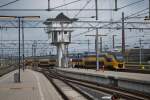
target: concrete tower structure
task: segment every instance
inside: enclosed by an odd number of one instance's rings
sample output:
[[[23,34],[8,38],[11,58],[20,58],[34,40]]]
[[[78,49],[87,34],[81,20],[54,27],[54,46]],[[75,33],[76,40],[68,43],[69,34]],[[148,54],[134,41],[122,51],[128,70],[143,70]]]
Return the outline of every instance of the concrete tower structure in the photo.
[[[72,22],[73,22],[77,19],[71,19],[66,16],[62,13],[60,13],[60,14],[55,17],[57,18],[50,18],[45,21],[44,24],[47,26],[46,31],[51,39],[52,40],[51,43],[57,47],[57,61],[58,67],[68,67],[67,49],[68,46],[71,41],[71,34],[73,30],[69,27],[72,27]]]

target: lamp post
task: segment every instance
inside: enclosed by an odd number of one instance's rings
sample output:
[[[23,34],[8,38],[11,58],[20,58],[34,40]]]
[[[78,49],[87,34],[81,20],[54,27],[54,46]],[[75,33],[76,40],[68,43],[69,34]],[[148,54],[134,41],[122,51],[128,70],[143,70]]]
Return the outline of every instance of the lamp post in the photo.
[[[22,62],[23,66],[23,72],[25,68],[24,63],[24,21],[22,19],[22,58],[23,64]]]
[[[18,34],[19,38],[18,36],[19,40],[18,38],[19,45],[19,73],[17,74],[19,74],[18,78],[18,82],[21,82],[20,74],[21,64],[20,49],[21,49],[20,46],[21,47],[20,43],[21,37],[20,38],[21,34],[21,29],[20,31],[21,27],[20,29],[21,25],[21,19],[28,18],[26,19],[40,18],[40,16],[16,16],[17,19],[18,17],[18,26],[19,36]],[[23,55],[22,53],[23,59],[23,70],[24,68],[24,34],[23,21],[22,22],[22,43],[23,41],[22,45],[23,49]]]
[[[18,57],[19,61],[19,73],[18,71],[19,75],[18,78],[18,82],[21,82],[20,75],[20,70],[21,66],[20,65],[21,61],[20,56],[20,48],[21,50],[20,45],[20,32],[21,34],[20,27],[20,23],[21,17],[18,17],[18,32],[19,32],[18,36],[19,48],[19,59]]]
[[[98,28],[96,28],[95,42],[95,46],[96,58],[96,70],[99,70],[99,64],[98,57],[99,53],[98,42]],[[99,1],[95,0],[95,12],[96,18],[95,16],[97,22],[98,18],[98,2]]]
[[[40,16],[0,16],[0,19],[12,19],[10,18],[14,19],[18,19],[18,57],[19,55],[18,60],[18,75],[19,73],[18,80],[19,84],[21,81],[20,76],[21,62],[20,51],[21,47],[20,49],[21,45],[20,43],[21,37],[20,38],[21,34],[21,19],[28,18],[26,19],[36,18],[40,18]],[[24,35],[24,31],[23,34]],[[24,36],[22,37],[24,38]],[[22,42],[24,43],[24,41]],[[22,27],[23,27],[23,26],[22,25]],[[24,40],[25,39],[23,39],[23,40]],[[23,44],[23,45],[24,45],[25,44]]]

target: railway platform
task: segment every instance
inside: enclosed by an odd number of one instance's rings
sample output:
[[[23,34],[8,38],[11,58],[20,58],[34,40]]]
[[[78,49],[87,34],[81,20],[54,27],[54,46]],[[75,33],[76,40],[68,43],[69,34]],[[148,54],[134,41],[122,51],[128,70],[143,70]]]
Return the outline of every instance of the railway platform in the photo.
[[[97,75],[107,77],[115,77],[116,79],[120,78],[121,79],[126,79],[139,81],[150,82],[150,74],[146,74],[136,73],[123,72],[113,71],[105,71],[101,70],[97,71],[92,69],[85,69],[71,68],[58,68],[61,70],[69,71],[74,72],[86,74],[93,75]]]
[[[143,93],[150,94],[150,74],[133,73],[124,72],[108,71],[101,71],[103,70],[98,71],[90,69],[86,69],[70,68],[57,68],[57,72],[62,75],[73,78],[83,80],[88,82],[92,82],[97,84],[108,85],[119,88],[127,89],[131,91],[135,91]]]
[[[1,77],[0,78],[0,99],[3,100],[62,100],[61,96],[58,93],[52,85],[44,75],[38,72],[33,71],[28,69],[27,69],[23,72],[21,69],[21,83],[14,83],[14,73],[18,72],[17,71],[17,70],[7,74]]]

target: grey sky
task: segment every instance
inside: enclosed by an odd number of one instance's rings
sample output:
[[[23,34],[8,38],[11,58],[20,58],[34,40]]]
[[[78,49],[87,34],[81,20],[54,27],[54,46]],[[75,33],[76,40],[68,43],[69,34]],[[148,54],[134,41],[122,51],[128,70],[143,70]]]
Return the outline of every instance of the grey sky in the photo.
[[[131,14],[146,8],[148,8],[148,0],[143,0],[143,1],[128,7],[126,7],[116,12],[112,11],[99,11],[99,20],[104,21],[110,21],[110,19],[116,20],[120,20],[121,18],[121,12],[125,12],[125,16],[131,15]],[[0,8],[1,9],[47,9],[47,0],[19,0],[17,2],[7,6]],[[0,11],[0,15],[13,15],[17,16],[32,15],[39,15],[41,16],[40,20],[44,20],[50,17],[55,17],[58,13],[59,15],[60,11],[54,12],[55,11],[30,12],[22,12]],[[114,34],[118,35],[116,37],[116,45],[118,45],[119,46],[121,42],[121,30],[104,30],[103,29],[99,30],[100,35],[101,34],[107,34],[107,37],[103,37],[104,45],[108,45],[109,48],[112,48],[112,35]],[[44,29],[25,29],[25,39],[28,40],[47,40],[48,38],[47,34],[44,31]],[[138,30],[130,30],[132,31],[126,30],[126,43],[132,47],[136,45],[138,45],[137,42],[139,38],[138,36],[142,36],[144,34],[149,33],[149,31],[145,31],[141,32]],[[85,34],[74,37],[76,36],[74,35],[87,31],[87,29],[76,29],[72,34],[72,41],[81,40],[87,40],[88,38],[90,39],[92,43],[94,43],[94,37],[85,37]],[[18,38],[18,30],[16,29],[9,29],[6,31],[1,31],[2,34],[3,32],[3,39],[8,39],[13,40]],[[98,8],[101,9],[110,9],[114,8],[114,0],[98,0]],[[74,9],[83,8],[83,7],[87,2],[89,0],[81,0],[81,1],[71,4],[67,6],[62,7],[59,9]],[[51,2],[50,6],[51,8],[56,7],[61,5],[76,0],[50,0]],[[74,50],[87,49],[87,45],[83,44],[71,44],[70,46],[70,50]],[[118,6],[119,8],[129,4],[141,0],[118,0]],[[93,11],[81,11],[81,12],[77,17],[77,18],[82,17],[86,17],[95,16],[95,12]],[[77,14],[78,11],[64,11],[65,15],[66,15],[72,18],[73,17]],[[86,7],[86,9],[95,8],[95,4],[94,1],[96,0],[91,0],[89,4]],[[12,1],[14,0],[0,0],[0,5],[6,4],[7,3]],[[126,20],[129,21],[143,21],[143,19],[129,19],[131,20]],[[80,18],[80,20],[94,20],[96,19],[86,18],[87,19]],[[93,32],[85,33],[88,34],[95,34],[95,31],[91,31]],[[91,44],[90,48],[93,49],[94,49],[94,45],[95,44]],[[146,35],[145,39],[149,39],[150,36]],[[142,16],[142,17],[148,15],[148,13],[147,13],[143,15]],[[146,12],[149,10],[146,10],[141,13]]]

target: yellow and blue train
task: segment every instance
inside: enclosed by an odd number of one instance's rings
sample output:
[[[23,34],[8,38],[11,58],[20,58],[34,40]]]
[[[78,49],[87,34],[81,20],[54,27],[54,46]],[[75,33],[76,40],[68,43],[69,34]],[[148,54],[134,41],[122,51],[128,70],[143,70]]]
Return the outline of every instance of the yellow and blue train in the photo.
[[[69,67],[80,68],[85,68],[89,69],[92,68],[96,68],[96,54],[94,53],[79,53],[81,54],[77,53],[79,54],[73,54],[69,55],[68,63]],[[98,55],[98,60],[100,67],[104,67],[106,69],[121,69],[125,68],[125,64],[123,55],[120,53],[102,53]],[[52,67],[57,66],[57,61],[56,56],[50,56],[46,57],[41,57],[37,59],[27,59],[26,61],[26,65],[33,66],[43,67],[47,68],[45,67]]]
[[[100,67],[104,67],[106,69],[123,69],[125,66],[124,58],[122,54],[120,53],[102,53],[98,55],[98,60]],[[78,54],[77,55],[77,56],[70,57],[69,65],[71,65],[73,67],[80,68],[78,67],[83,68],[96,68],[96,63],[97,65],[96,58],[96,54],[94,53],[89,53],[87,54],[82,55]]]
[[[48,56],[44,56],[34,57],[30,57],[26,58],[25,63],[26,66],[35,66],[42,67],[46,68],[56,66],[57,65],[56,61],[57,63],[56,56],[55,55],[52,55]]]

